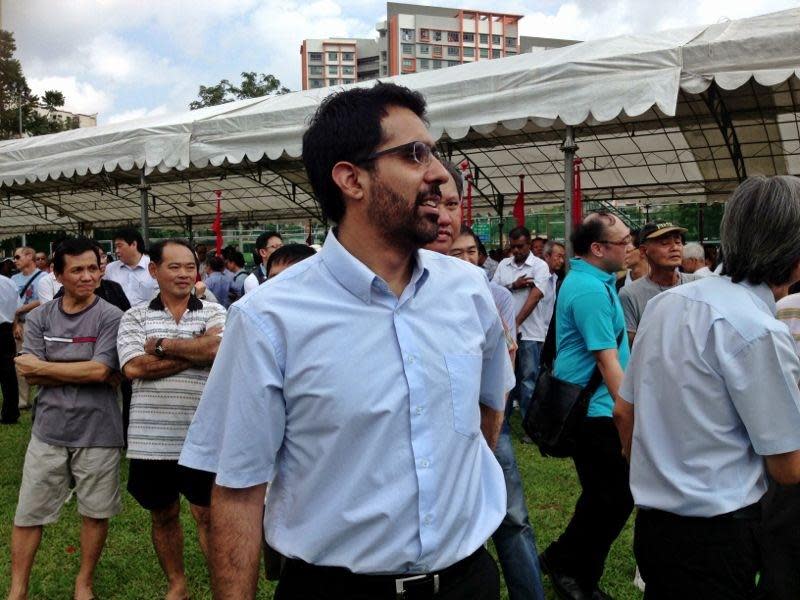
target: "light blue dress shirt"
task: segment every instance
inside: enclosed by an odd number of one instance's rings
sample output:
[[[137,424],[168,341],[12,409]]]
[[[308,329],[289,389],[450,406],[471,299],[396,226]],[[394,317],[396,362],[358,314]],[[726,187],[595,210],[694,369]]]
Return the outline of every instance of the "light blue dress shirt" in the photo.
[[[800,361],[796,355],[793,340],[785,324],[776,319],[774,296],[766,285],[733,284],[729,277],[710,277],[663,292],[648,302],[634,341],[631,360],[621,389],[622,398],[634,404],[635,421],[631,460],[630,484],[636,505],[686,516],[710,517],[731,512],[757,502],[768,488],[763,457],[800,449]]]
[[[266,540],[283,554],[317,565],[342,566],[359,573],[407,573],[442,569],[471,554],[494,532],[506,514],[506,494],[502,471],[480,432],[479,401],[501,412],[514,379],[507,352],[502,325],[482,273],[466,262],[423,250],[418,252],[411,280],[398,300],[384,281],[346,251],[331,232],[320,253],[293,266],[231,306],[223,340],[179,460],[184,465],[216,473],[216,484],[240,489],[272,480],[265,517]]]

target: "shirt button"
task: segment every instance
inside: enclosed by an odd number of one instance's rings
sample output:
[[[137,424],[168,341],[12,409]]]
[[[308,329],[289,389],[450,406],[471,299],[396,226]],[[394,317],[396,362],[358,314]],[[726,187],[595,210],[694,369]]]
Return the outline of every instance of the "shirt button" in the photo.
[[[415,359],[413,355],[409,355],[407,360],[409,364],[413,364],[415,361]]]
[[[417,415],[421,415],[423,413],[423,409],[421,406],[417,406],[415,410],[415,414]]]
[[[420,462],[420,466],[424,468],[428,468],[430,466],[430,462],[426,459],[421,459]]]
[[[426,515],[423,521],[425,525],[430,525],[432,522],[432,518],[430,515]]]

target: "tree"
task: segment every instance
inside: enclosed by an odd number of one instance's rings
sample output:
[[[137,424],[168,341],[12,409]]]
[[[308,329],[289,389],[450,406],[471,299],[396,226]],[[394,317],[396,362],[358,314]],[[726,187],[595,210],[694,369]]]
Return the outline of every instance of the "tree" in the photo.
[[[62,118],[53,113],[64,104],[65,100],[63,93],[55,90],[46,91],[42,100],[31,92],[18,59],[14,58],[16,47],[13,34],[4,30],[0,30],[0,139],[19,137],[22,132],[29,135],[38,135],[57,132],[74,127],[72,120]]]
[[[226,79],[221,80],[219,84],[211,86],[200,85],[198,94],[199,100],[192,101],[189,105],[191,110],[211,106],[219,105],[237,100],[289,93],[289,89],[281,85],[280,81],[274,75],[252,72],[241,72],[242,80],[240,86],[235,86]]]

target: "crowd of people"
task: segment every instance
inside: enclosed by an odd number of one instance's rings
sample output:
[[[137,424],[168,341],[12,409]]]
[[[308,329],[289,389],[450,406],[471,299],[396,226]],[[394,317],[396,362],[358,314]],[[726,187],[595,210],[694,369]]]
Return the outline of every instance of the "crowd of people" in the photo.
[[[303,160],[317,199],[333,227],[319,251],[267,231],[256,240],[251,273],[241,252],[230,246],[219,255],[175,237],[147,248],[136,230],[120,230],[112,239],[117,260],[110,263],[97,243],[81,237],[57,244],[51,257],[23,246],[14,253],[17,276],[0,279],[2,422],[12,424],[31,402],[28,386],[38,385],[32,436],[27,448],[12,537],[10,600],[24,599],[44,526],[55,521],[73,488],[81,518],[81,564],[73,592],[77,600],[94,598],[92,579],[108,534],[108,521],[121,511],[120,467],[123,450],[128,457],[128,492],[150,516],[153,547],[166,577],[168,600],[187,598],[179,496],[187,499],[217,598],[254,598],[262,554],[279,599],[499,598],[501,572],[511,600],[544,600],[543,573],[561,599],[608,599],[599,585],[611,546],[636,507],[634,552],[646,598],[796,598],[800,593],[800,493],[800,295],[788,293],[800,277],[800,181],[791,177],[747,179],[728,200],[722,225],[721,253],[685,240],[686,229],[669,222],[648,223],[636,232],[610,212],[590,213],[570,239],[575,256],[567,261],[567,245],[518,227],[510,230],[507,256],[490,257],[477,234],[462,223],[462,177],[457,167],[440,157],[425,122],[425,100],[397,84],[382,84],[332,94],[322,102],[303,138]],[[564,533],[539,553],[508,424],[515,408],[529,414],[548,338],[555,340],[554,376],[580,386],[601,377],[577,426],[572,458],[582,491]],[[485,547],[492,538],[500,569]]]

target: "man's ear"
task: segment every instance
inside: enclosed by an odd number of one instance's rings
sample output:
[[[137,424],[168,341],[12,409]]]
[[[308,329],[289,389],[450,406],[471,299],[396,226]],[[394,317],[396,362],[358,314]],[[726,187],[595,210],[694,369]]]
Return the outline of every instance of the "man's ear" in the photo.
[[[156,263],[152,261],[148,264],[148,269],[150,274],[153,279],[156,279],[157,267]]]
[[[356,200],[361,200],[364,195],[364,185],[366,178],[366,171],[360,168],[354,164],[346,161],[340,161],[334,165],[331,175],[334,182],[339,188],[344,198]]]

